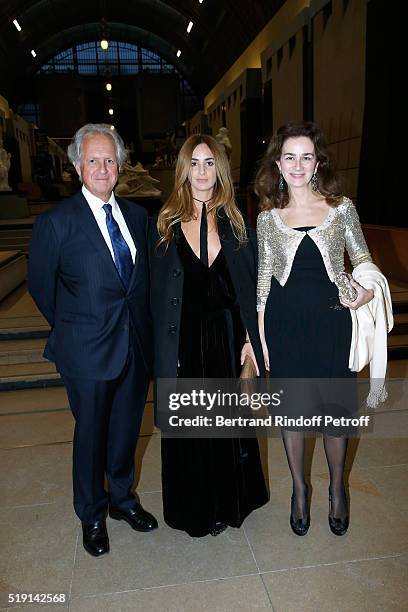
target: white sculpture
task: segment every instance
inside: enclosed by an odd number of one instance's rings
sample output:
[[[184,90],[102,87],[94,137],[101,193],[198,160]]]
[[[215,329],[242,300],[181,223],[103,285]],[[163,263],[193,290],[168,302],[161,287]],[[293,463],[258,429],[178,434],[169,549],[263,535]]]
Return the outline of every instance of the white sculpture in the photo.
[[[215,137],[216,141],[220,144],[223,145],[227,155],[228,159],[230,158],[232,150],[232,145],[228,135],[229,133],[228,128],[224,127],[221,127]]]
[[[0,135],[0,191],[11,191],[11,187],[9,186],[8,179],[8,174],[11,164],[10,160],[12,155],[6,151],[3,147],[3,141]]]
[[[119,196],[152,197],[159,198],[163,193],[153,185],[160,182],[160,181],[150,176],[148,170],[145,170],[139,161],[134,167],[126,161],[121,172],[117,186],[114,193]]]
[[[175,140],[175,133],[168,132],[166,138],[155,142],[156,159],[153,167],[159,167],[174,168],[176,164],[177,159],[178,151]]]

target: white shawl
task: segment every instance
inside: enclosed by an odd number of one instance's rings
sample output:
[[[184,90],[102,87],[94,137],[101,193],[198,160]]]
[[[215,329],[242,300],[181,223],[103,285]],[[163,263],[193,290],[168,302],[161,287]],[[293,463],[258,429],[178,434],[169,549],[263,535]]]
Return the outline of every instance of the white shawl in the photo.
[[[392,328],[394,323],[393,318],[391,297],[387,280],[376,265],[372,263],[366,262],[355,267],[353,271],[353,278],[364,287],[374,291],[374,297],[369,303],[355,310],[350,310],[352,321],[352,336],[349,359],[349,368],[353,371],[361,371],[369,362],[370,366],[370,391],[366,402],[368,407],[376,407],[380,402],[384,402],[387,398],[387,392],[385,386],[385,379],[387,364],[387,334]]]

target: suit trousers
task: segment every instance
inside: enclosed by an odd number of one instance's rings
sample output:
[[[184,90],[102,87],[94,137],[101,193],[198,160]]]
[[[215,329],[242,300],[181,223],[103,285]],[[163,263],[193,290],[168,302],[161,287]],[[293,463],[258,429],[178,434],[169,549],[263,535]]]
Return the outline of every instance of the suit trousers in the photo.
[[[97,380],[63,377],[75,423],[73,447],[73,484],[74,508],[77,515],[83,522],[88,523],[105,519],[109,505],[126,510],[134,507],[135,499],[132,490],[134,475],[134,456],[147,394],[149,380],[140,352],[131,347],[126,362],[120,376],[112,380]],[[109,494],[105,491],[104,484],[105,474],[108,484]]]

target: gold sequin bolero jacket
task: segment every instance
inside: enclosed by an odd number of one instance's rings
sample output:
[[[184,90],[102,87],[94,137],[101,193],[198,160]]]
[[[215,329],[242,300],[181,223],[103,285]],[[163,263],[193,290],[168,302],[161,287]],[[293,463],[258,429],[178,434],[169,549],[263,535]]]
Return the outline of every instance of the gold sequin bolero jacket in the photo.
[[[344,270],[344,249],[348,252],[353,268],[362,263],[372,261],[360,224],[357,212],[354,205],[350,199],[344,197],[339,205],[330,209],[326,218],[322,224],[308,231],[300,231],[289,227],[281,220],[277,208],[261,212],[258,217],[257,228],[259,259],[257,293],[257,311],[264,310],[270,289],[272,275],[276,278],[282,287],[284,286],[290,274],[294,258],[299,245],[306,234],[314,241],[322,256],[329,278],[333,283],[337,274]]]

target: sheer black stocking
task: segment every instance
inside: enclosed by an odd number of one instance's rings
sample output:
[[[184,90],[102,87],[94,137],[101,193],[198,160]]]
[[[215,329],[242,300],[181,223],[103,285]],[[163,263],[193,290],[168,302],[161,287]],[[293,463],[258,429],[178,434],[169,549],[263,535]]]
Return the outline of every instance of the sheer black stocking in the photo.
[[[340,437],[324,436],[324,446],[330,474],[330,484],[329,491],[331,498],[331,516],[336,518],[343,519],[348,515],[347,501],[344,484],[344,470],[348,443],[348,439],[344,437]]]
[[[299,519],[306,519],[307,513],[307,486],[305,481],[304,466],[304,436],[303,432],[291,431],[282,428],[282,437],[293,482],[293,492],[291,512],[292,516],[295,521]]]

